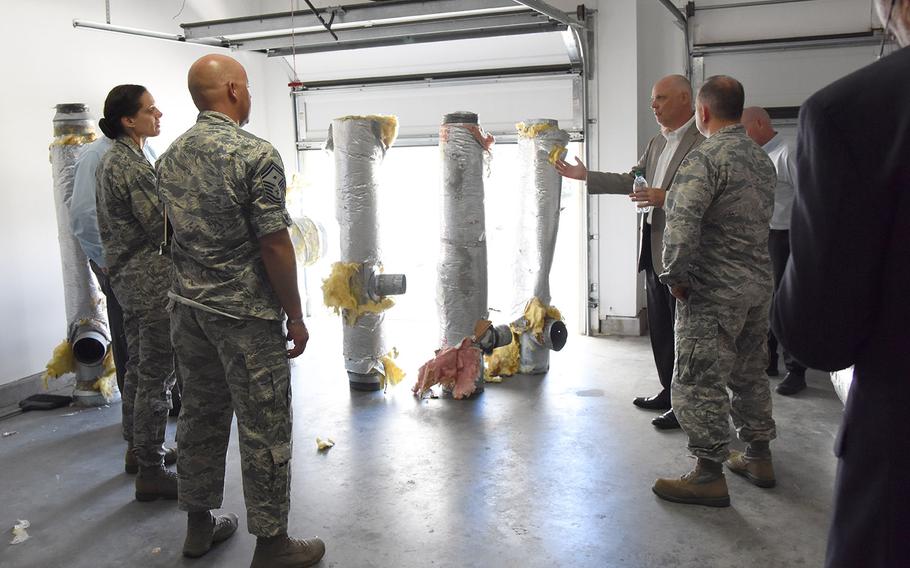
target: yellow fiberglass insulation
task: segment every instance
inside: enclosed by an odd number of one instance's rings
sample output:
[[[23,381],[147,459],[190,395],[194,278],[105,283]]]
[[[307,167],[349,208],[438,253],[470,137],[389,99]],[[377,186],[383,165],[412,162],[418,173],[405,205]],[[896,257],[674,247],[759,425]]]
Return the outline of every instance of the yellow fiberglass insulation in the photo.
[[[540,123],[529,125],[523,122],[520,122],[515,125],[519,135],[526,138],[535,138],[544,132],[557,129],[557,127],[546,123]]]
[[[513,331],[512,341],[509,345],[495,349],[491,355],[484,356],[485,365],[484,376],[486,382],[499,382],[493,378],[503,376],[511,376],[519,372],[520,355],[519,336]]]
[[[114,392],[117,388],[116,373],[116,369],[113,358],[113,350],[109,348],[103,360],[103,374],[94,382],[92,389],[101,392],[105,399],[109,400],[113,398]]]
[[[360,264],[336,262],[332,267],[332,272],[328,278],[323,281],[322,287],[325,305],[334,309],[336,314],[343,313],[347,324],[352,327],[363,313],[379,313],[392,307],[395,303],[389,298],[383,298],[380,302],[368,301],[363,304],[358,303],[358,298],[361,294],[359,278]]]
[[[342,120],[369,120],[378,122],[380,127],[380,139],[387,148],[391,147],[397,137],[399,127],[397,117],[388,115],[352,115],[339,118]]]
[[[552,306],[546,306],[541,302],[539,298],[535,297],[526,304],[524,315],[528,322],[530,331],[539,339],[541,338],[546,318],[550,318],[556,320],[562,320],[562,316],[558,309]]]
[[[564,147],[559,145],[554,145],[553,149],[549,152],[548,157],[548,161],[551,165],[555,165],[557,161],[564,158],[565,154],[568,150]]]
[[[51,359],[46,365],[46,370],[44,374],[45,387],[47,387],[47,381],[52,378],[55,379],[61,376],[75,371],[75,360],[71,345],[68,340],[64,340],[58,346],[54,348]]]
[[[69,134],[58,136],[54,139],[50,145],[51,147],[56,146],[82,145],[94,142],[98,137],[96,133],[92,132],[87,134]]]
[[[386,389],[390,384],[393,386],[398,384],[402,381],[406,374],[393,360],[399,355],[397,349],[393,348],[392,351],[380,358],[383,365],[384,371],[381,375],[380,382],[381,389]]]

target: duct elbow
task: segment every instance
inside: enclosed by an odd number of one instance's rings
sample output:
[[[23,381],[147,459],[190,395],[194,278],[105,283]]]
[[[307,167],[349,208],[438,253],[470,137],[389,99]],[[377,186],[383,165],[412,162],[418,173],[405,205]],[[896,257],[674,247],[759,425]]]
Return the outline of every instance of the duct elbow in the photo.
[[[513,340],[513,335],[510,326],[505,324],[497,326],[488,325],[485,330],[480,335],[475,338],[475,344],[485,355],[491,355],[494,349],[509,345]]]
[[[541,345],[547,349],[558,352],[564,347],[567,342],[568,336],[567,327],[563,321],[550,318],[546,318],[541,336],[542,341]]]
[[[71,341],[73,353],[76,362],[85,366],[96,366],[102,363],[109,344],[108,338],[102,332],[89,328],[83,328],[76,331]]]
[[[377,300],[381,297],[395,295],[402,295],[406,293],[407,287],[406,275],[402,274],[374,274],[369,286],[370,290],[370,296]]]

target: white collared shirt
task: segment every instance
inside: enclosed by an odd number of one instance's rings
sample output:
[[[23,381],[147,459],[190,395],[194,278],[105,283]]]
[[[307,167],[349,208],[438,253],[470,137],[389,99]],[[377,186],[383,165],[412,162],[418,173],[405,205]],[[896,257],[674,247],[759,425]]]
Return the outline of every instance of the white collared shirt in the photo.
[[[773,162],[776,170],[778,183],[775,192],[775,200],[773,213],[770,223],[770,228],[776,230],[789,230],[793,203],[797,179],[794,144],[793,140],[778,133],[762,147]]]
[[[669,165],[679,145],[682,138],[695,121],[695,114],[683,125],[672,131],[662,133],[666,141],[665,146],[660,155],[655,168],[654,179],[650,180],[649,186],[659,188],[663,187],[665,181],[672,181],[663,179],[666,177]],[[648,214],[647,222],[652,222],[653,209]]]

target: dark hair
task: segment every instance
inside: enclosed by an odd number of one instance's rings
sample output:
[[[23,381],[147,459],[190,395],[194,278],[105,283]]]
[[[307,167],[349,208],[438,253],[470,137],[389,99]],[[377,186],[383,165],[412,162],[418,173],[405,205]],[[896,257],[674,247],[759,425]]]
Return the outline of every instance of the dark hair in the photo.
[[[723,75],[717,75],[708,78],[699,90],[698,98],[711,112],[717,118],[721,120],[741,120],[744,104],[744,90],[742,84],[734,78]]]
[[[141,107],[140,100],[143,94],[147,91],[145,87],[138,85],[127,84],[114,87],[107,96],[104,105],[103,117],[99,121],[99,126],[104,135],[112,140],[124,134],[124,129],[121,122],[122,118],[136,115]]]

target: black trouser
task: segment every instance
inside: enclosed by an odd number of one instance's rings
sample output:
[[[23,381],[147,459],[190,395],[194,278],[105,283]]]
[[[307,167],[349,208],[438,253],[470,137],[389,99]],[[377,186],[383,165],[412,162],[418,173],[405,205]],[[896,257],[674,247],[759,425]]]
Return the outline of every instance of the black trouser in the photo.
[[[651,225],[644,222],[642,250],[640,262],[640,269],[644,270],[646,281],[648,321],[651,344],[660,383],[669,396],[673,374],[675,341],[674,334],[676,300],[671,294],[668,286],[660,283],[653,267],[651,245]]]
[[[776,292],[780,284],[790,255],[789,230],[777,230],[771,229],[769,233],[768,245],[774,274],[774,287]],[[769,327],[768,338],[768,345],[769,367],[776,368],[778,359],[778,341]],[[790,372],[801,374],[805,373],[806,368],[789,354],[783,345],[781,347],[786,369]]]
[[[90,266],[96,277],[102,292],[106,298],[106,308],[112,348],[118,387],[122,394],[124,390],[124,379],[128,357],[127,343],[122,309],[110,285],[109,278],[96,263],[90,261]]]

